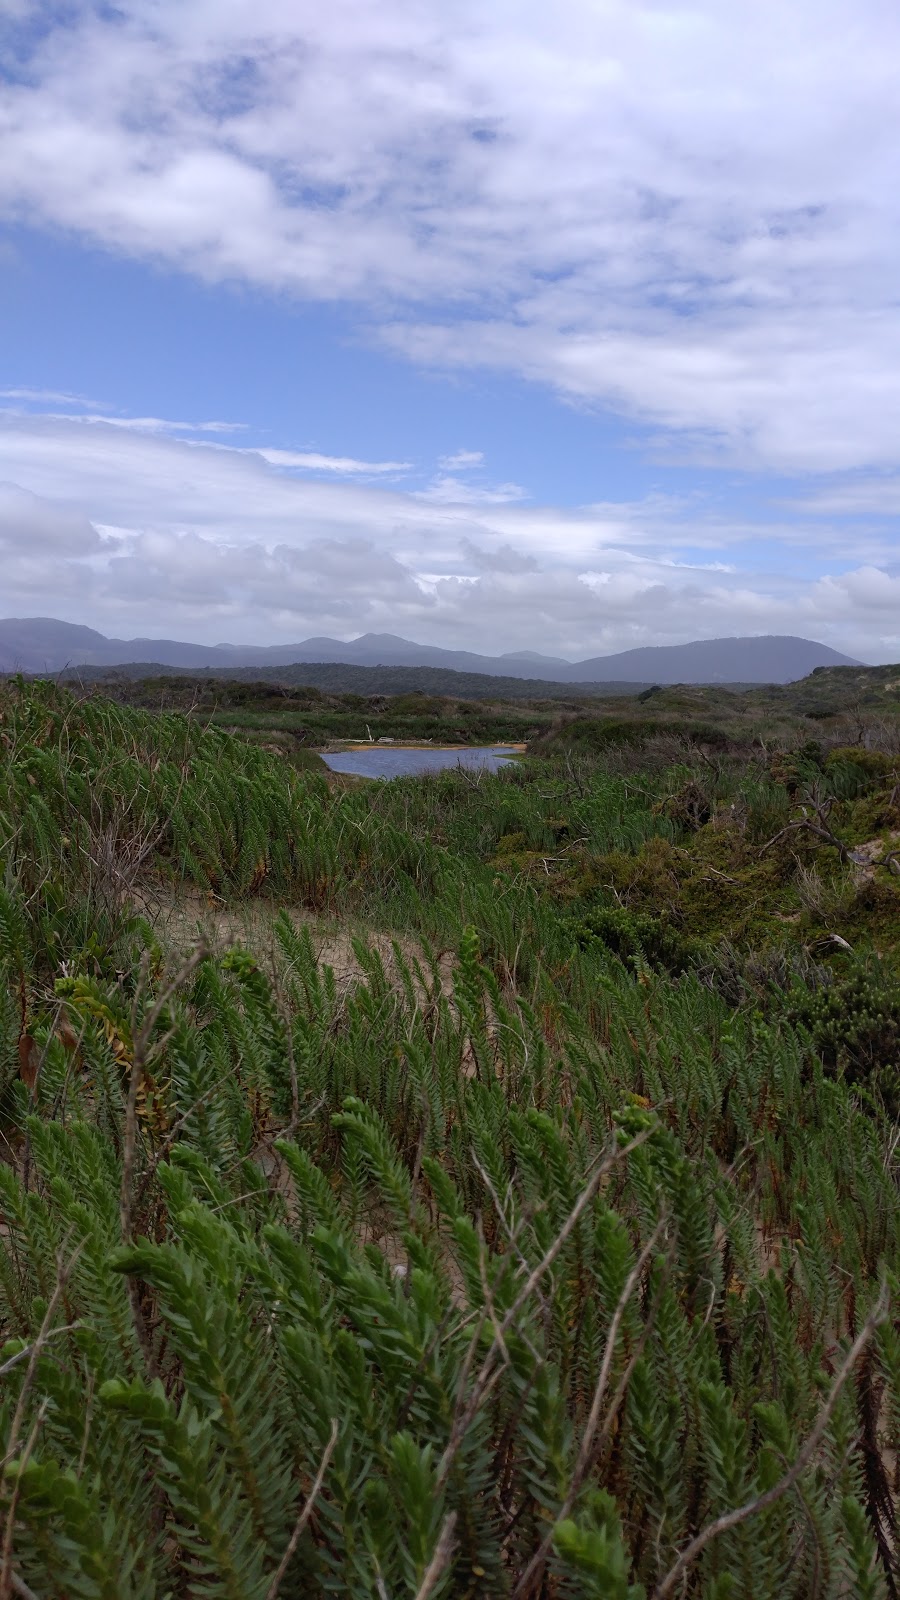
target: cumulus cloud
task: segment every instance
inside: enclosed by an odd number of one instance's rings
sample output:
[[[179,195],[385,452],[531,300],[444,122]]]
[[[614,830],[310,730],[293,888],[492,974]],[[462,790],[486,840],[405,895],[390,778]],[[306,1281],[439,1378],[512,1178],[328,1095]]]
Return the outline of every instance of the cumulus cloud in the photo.
[[[426,499],[389,482],[297,475],[247,447],[60,418],[0,416],[0,548],[4,555],[4,609],[20,614],[55,614],[118,635],[180,636],[206,642],[289,642],[325,632],[347,639],[370,629],[490,653],[531,648],[576,659],[637,645],[746,632],[805,632],[870,660],[896,657],[900,578],[897,565],[863,543],[855,570],[829,554],[826,524],[806,523],[805,576],[767,562],[764,542],[774,531],[746,520],[729,523],[694,497],[601,503],[566,509],[505,499],[478,501]],[[805,529],[798,523],[787,530],[799,542]]]
[[[560,0],[551,9],[535,0],[398,0],[380,8],[364,0],[229,0],[122,1],[113,8],[75,0],[40,15],[14,5],[0,124],[0,205],[8,217],[46,223],[136,257],[173,264],[205,281],[240,281],[313,299],[351,301],[376,337],[413,360],[446,367],[490,365],[550,385],[577,404],[608,406],[652,424],[696,457],[787,469],[855,468],[899,463],[900,317],[894,285],[900,190],[896,182],[895,114],[900,12],[884,0],[763,0],[742,9],[711,0]]]
[[[538,570],[538,562],[535,556],[517,549],[509,542],[497,545],[493,548],[482,548],[469,538],[464,538],[461,547],[464,560],[475,567],[478,572],[513,574]]]

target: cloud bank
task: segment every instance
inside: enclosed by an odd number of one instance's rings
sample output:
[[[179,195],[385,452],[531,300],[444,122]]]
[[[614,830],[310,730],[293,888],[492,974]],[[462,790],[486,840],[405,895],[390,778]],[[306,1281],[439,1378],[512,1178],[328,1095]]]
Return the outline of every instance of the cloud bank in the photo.
[[[560,0],[551,8],[535,0],[395,0],[383,7],[366,0],[170,0],[36,5],[9,14],[3,63],[8,79],[0,109],[0,208],[6,217],[44,224],[144,260],[167,262],[206,281],[238,281],[307,299],[352,301],[371,335],[412,360],[442,367],[495,367],[553,387],[575,404],[605,406],[658,428],[663,442],[697,458],[789,472],[900,466],[900,309],[897,302],[896,62],[900,51],[900,11],[887,0],[762,0],[741,9],[710,0]]]
[[[4,610],[13,615],[53,614],[119,635],[168,635],[208,642],[289,642],[325,632],[349,639],[364,631],[393,631],[428,642],[492,653],[527,648],[578,658],[637,645],[746,632],[805,633],[873,661],[900,656],[900,569],[882,533],[861,538],[851,571],[841,556],[845,534],[838,523],[797,519],[778,527],[724,519],[696,497],[682,501],[656,496],[634,503],[606,503],[565,510],[502,496],[427,496],[395,485],[297,473],[271,461],[269,452],[207,436],[196,439],[72,418],[7,414],[0,418],[0,549],[4,563]],[[766,560],[766,541],[792,544],[797,571]]]

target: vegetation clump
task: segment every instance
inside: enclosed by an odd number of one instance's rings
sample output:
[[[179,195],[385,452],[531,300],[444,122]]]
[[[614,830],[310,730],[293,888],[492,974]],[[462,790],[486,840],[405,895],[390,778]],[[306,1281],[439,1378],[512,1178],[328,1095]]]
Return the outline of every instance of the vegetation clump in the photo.
[[[890,974],[866,964],[854,963],[847,972],[829,973],[821,984],[793,995],[792,1016],[809,1031],[816,1052],[829,1070],[842,1072],[847,1080],[885,1098],[890,1116],[900,1117],[900,982]]]
[[[595,940],[626,962],[638,958],[675,975],[684,974],[710,954],[703,941],[687,937],[658,917],[639,913],[632,913],[621,907],[597,907],[574,925],[574,936],[582,948]]]

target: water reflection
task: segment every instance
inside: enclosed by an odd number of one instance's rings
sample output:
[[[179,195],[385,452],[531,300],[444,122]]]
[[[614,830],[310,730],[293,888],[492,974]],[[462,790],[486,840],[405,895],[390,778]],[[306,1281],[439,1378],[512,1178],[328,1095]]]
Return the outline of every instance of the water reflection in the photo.
[[[323,754],[322,759],[332,771],[372,778],[389,779],[406,775],[416,775],[463,766],[467,769],[484,769],[495,771],[511,763],[509,747],[500,746],[482,747],[431,748],[373,745],[365,748]]]

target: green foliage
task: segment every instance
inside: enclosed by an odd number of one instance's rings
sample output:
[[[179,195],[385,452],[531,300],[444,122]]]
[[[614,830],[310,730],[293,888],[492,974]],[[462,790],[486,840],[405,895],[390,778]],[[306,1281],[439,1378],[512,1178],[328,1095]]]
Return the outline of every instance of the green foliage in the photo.
[[[665,910],[600,905],[598,883],[573,907],[568,864],[653,854],[668,873],[684,839],[730,841],[743,821],[695,827],[657,808],[688,784],[683,768],[635,793],[614,771],[543,764],[474,785],[452,774],[366,793],[334,791],[275,756],[180,720],[13,686],[4,707],[7,889],[0,903],[5,1160],[0,1164],[0,1401],[7,1459],[0,1494],[14,1573],[40,1595],[265,1598],[277,1577],[284,1600],[413,1600],[431,1570],[440,1600],[503,1600],[527,1579],[532,1595],[646,1600],[700,1528],[776,1483],[815,1425],[834,1373],[900,1255],[900,1232],[884,1076],[893,1061],[891,972],[771,958],[768,965],[703,947]],[[900,1348],[893,1319],[882,1322],[790,1493],[707,1545],[684,1589],[703,1600],[740,1595],[887,1597],[899,1581],[889,1479],[900,1419]],[[137,911],[179,879],[198,891],[275,903],[266,936],[187,966]],[[321,960],[305,911],[324,908],[374,925],[340,978]],[[497,867],[498,844],[517,835],[539,866]],[[716,815],[731,802],[728,777],[696,775]]]
[[[595,716],[581,716],[565,721],[559,728],[549,732],[536,742],[536,748],[543,754],[563,750],[596,754],[618,746],[640,746],[657,739],[677,739],[689,745],[727,746],[727,734],[713,723],[698,723],[682,719],[637,717],[627,718],[599,718]]]
[[[577,923],[573,930],[576,941],[582,948],[595,940],[624,961],[642,959],[675,975],[688,971],[708,955],[708,950],[699,940],[688,938],[660,919],[647,914],[633,913],[621,907],[596,907]]]
[[[900,1115],[900,984],[889,972],[857,963],[844,974],[830,975],[817,988],[800,990],[793,995],[792,1012],[796,1020],[808,1029],[816,1049],[829,1069],[842,1072],[849,1082],[865,1087],[882,1096],[892,1116]]]

